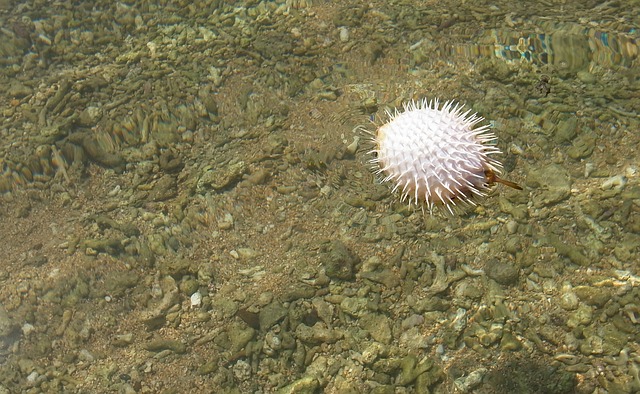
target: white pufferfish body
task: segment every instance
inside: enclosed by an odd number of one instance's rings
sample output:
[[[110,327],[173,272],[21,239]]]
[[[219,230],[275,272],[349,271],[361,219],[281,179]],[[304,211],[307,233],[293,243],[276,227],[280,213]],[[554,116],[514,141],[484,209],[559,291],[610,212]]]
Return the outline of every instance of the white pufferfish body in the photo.
[[[473,198],[485,196],[491,185],[496,182],[511,183],[496,177],[502,172],[502,164],[492,156],[502,152],[492,143],[496,138],[487,124],[473,128],[485,119],[470,111],[462,112],[463,106],[450,101],[445,102],[441,108],[438,99],[429,101],[424,99],[419,101],[411,101],[404,105],[404,112],[387,113],[390,121],[378,128],[374,140],[375,144],[374,157],[371,161],[379,166],[376,172],[383,176],[383,182],[394,182],[393,191],[400,191],[402,200],[417,205],[425,203],[430,212],[437,206],[443,206],[453,214],[453,209],[459,202],[475,205]],[[519,188],[514,183],[509,186]]]

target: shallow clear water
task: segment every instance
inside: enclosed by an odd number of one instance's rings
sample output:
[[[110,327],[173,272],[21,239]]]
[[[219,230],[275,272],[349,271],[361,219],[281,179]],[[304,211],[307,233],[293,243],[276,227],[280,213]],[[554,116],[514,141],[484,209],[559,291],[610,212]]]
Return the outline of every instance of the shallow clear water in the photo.
[[[0,240],[0,392],[319,392],[632,393],[640,390],[640,275],[640,189],[638,172],[640,75],[638,64],[638,7],[626,2],[383,2],[267,1],[227,2],[0,2]],[[376,174],[371,162],[376,130],[402,103],[423,98],[458,101],[485,119],[496,135],[505,178],[522,185],[522,191],[496,185],[488,197],[451,215],[406,205]]]

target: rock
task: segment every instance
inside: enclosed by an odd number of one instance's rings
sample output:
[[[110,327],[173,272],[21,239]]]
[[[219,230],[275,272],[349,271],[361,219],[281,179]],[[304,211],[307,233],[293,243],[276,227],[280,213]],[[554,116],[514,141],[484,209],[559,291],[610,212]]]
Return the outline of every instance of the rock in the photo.
[[[295,334],[297,338],[304,342],[315,345],[323,343],[333,343],[344,337],[343,333],[336,330],[326,328],[323,323],[316,323],[313,327],[309,327],[301,323],[296,327]]]
[[[0,306],[0,351],[4,351],[9,346],[19,338],[20,331],[19,327],[10,317],[7,312],[1,304]]]
[[[78,125],[85,127],[92,127],[96,125],[102,116],[103,112],[101,108],[93,106],[89,106],[80,113],[78,120]]]
[[[566,143],[571,141],[576,137],[578,127],[577,118],[571,117],[565,120],[561,120],[558,125],[556,131],[554,135],[554,140],[558,143]]]
[[[576,77],[582,82],[586,84],[592,84],[596,82],[596,76],[593,74],[585,70],[582,70],[577,72]]]
[[[312,286],[304,284],[296,283],[285,293],[282,296],[283,301],[289,302],[294,301],[300,299],[308,299],[313,298],[316,292],[316,288]]]
[[[165,276],[161,278],[159,276],[154,284],[155,291],[157,291],[154,298],[148,307],[148,309],[142,314],[143,322],[149,330],[156,330],[163,326],[167,320],[167,311],[180,302],[179,290],[174,279],[170,276]]]
[[[367,305],[369,301],[365,298],[359,297],[349,297],[342,300],[340,304],[340,308],[343,312],[347,314],[355,317],[359,317],[365,315],[368,311]]]
[[[69,141],[73,143],[78,144],[82,147],[89,158],[99,164],[107,168],[111,168],[118,173],[122,173],[124,171],[126,163],[123,157],[116,153],[109,151],[95,136],[90,133],[81,132],[72,134],[69,137]]]
[[[227,333],[229,341],[229,347],[232,352],[236,353],[242,350],[254,337],[256,331],[252,328],[245,325],[239,322],[234,322],[228,326]]]
[[[500,349],[504,351],[516,351],[521,350],[522,346],[519,340],[509,331],[504,331],[500,344]]]
[[[389,288],[393,288],[399,285],[400,279],[398,275],[393,271],[386,268],[380,271],[368,272],[364,272],[359,275],[360,278],[367,279],[384,285]]]
[[[260,310],[259,315],[259,325],[261,330],[265,331],[272,327],[275,324],[286,316],[289,310],[283,306],[280,302],[274,301],[266,306]]]
[[[570,314],[566,324],[570,328],[575,328],[582,325],[586,326],[586,325],[590,324],[593,318],[593,313],[592,308],[582,303],[574,312]]]
[[[573,289],[575,293],[579,299],[587,304],[592,306],[601,307],[605,305],[612,297],[612,293],[610,289],[606,288],[599,288],[587,286],[578,286]]]
[[[558,254],[567,257],[575,264],[582,266],[587,266],[592,262],[589,258],[579,251],[575,245],[571,245],[563,242],[560,238],[553,234],[548,234],[547,240],[551,246],[553,246]]]
[[[519,269],[510,263],[496,260],[490,260],[487,264],[485,271],[486,275],[497,282],[502,285],[512,285],[518,282],[519,274]]]
[[[217,296],[212,297],[211,306],[211,310],[220,318],[227,319],[234,315],[238,312],[238,304],[232,300],[219,295],[215,295]]]
[[[333,279],[350,280],[354,278],[355,274],[355,266],[361,261],[354,253],[349,250],[345,244],[338,240],[331,241],[330,251],[322,256],[322,263],[325,268],[326,275]]]
[[[175,177],[171,175],[164,175],[157,181],[155,183],[150,191],[149,196],[149,200],[156,202],[163,201],[173,198],[177,195],[177,181]]]
[[[315,298],[312,300],[312,304],[317,314],[319,319],[323,321],[327,324],[331,324],[333,316],[334,310],[334,306],[320,298]]]
[[[212,189],[218,191],[228,188],[233,185],[242,178],[242,177],[247,171],[247,167],[244,161],[239,161],[228,164],[224,167],[220,168],[209,168],[203,173],[197,183],[197,189],[200,191],[204,191],[208,189]]]
[[[579,135],[573,142],[572,146],[567,149],[567,153],[569,157],[575,160],[579,160],[590,156],[595,148],[596,144],[596,137],[595,133],[591,132],[586,132]]]
[[[81,349],[78,353],[78,360],[82,361],[86,363],[91,363],[95,361],[95,357],[91,352],[86,349]]]
[[[529,172],[527,179],[527,185],[537,190],[533,197],[534,206],[538,208],[545,206],[553,205],[569,197],[572,183],[568,172],[562,167],[556,164],[550,164],[542,168]]]
[[[187,276],[187,277],[182,278],[182,279],[179,284],[179,288],[182,293],[190,297],[197,292],[199,288],[199,284],[197,280],[195,278]]]
[[[307,376],[299,379],[288,385],[282,388],[277,391],[278,394],[312,394],[316,393],[319,387],[319,383],[316,378]]]
[[[432,368],[434,364],[434,362],[431,358],[427,357],[423,358],[419,363],[417,359],[414,355],[407,355],[402,359],[401,364],[401,370],[400,374],[396,377],[396,383],[401,386],[406,386],[414,382],[418,376]]]
[[[454,382],[455,387],[462,393],[466,393],[470,392],[481,384],[483,377],[487,373],[487,369],[481,368],[476,370],[465,376],[456,379]]]
[[[186,345],[181,342],[176,340],[164,339],[157,339],[149,342],[144,345],[144,349],[154,352],[159,352],[165,350],[170,350],[176,353],[181,354],[186,352]]]
[[[24,264],[28,266],[36,267],[40,267],[48,262],[48,258],[45,256],[41,254],[36,254],[34,255],[29,257],[25,260]]]
[[[136,273],[128,271],[121,272],[115,272],[109,277],[105,281],[105,289],[111,297],[121,297],[129,289],[135,287],[138,283],[140,279]]]
[[[182,161],[181,157],[172,150],[168,150],[162,152],[159,157],[158,163],[162,171],[169,173],[175,173],[180,171],[184,167],[184,163]]]
[[[197,372],[200,375],[207,375],[213,373],[217,371],[219,367],[218,364],[219,360],[214,360],[216,361],[210,361],[206,362],[198,367]]]
[[[111,342],[112,345],[116,347],[125,347],[133,343],[134,337],[132,333],[126,333],[124,334],[116,335]]]
[[[172,258],[165,259],[158,266],[159,271],[164,275],[167,275],[176,278],[180,278],[184,276],[194,274],[197,269],[193,266],[193,262],[188,259],[176,257]]]
[[[389,344],[392,339],[392,335],[391,324],[389,318],[380,314],[366,314],[358,320],[360,326],[370,334],[373,339],[380,343]]]

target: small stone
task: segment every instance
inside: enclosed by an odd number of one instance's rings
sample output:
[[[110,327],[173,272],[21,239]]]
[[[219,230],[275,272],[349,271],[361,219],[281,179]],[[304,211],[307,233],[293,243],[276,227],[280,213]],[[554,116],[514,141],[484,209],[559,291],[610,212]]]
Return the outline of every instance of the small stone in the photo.
[[[90,106],[83,110],[80,114],[78,120],[78,125],[85,127],[91,127],[95,126],[102,116],[103,113],[101,107]]]
[[[30,257],[28,257],[25,261],[25,265],[29,266],[38,267],[42,266],[48,262],[48,258],[46,256],[39,254],[37,254]]]
[[[234,219],[232,215],[228,212],[218,218],[217,222],[218,226],[219,229],[223,230],[227,230],[233,228],[234,223]]]
[[[519,276],[519,269],[510,263],[496,260],[490,260],[487,264],[485,271],[487,276],[500,284],[505,285],[512,285],[518,282]]]
[[[500,349],[504,351],[517,351],[521,349],[522,345],[514,335],[508,331],[504,331],[500,344]]]
[[[309,327],[302,323],[297,326],[295,333],[296,337],[302,341],[311,344],[334,343],[343,338],[343,333],[339,331],[327,328],[321,323],[316,323],[313,327]]]
[[[149,200],[157,202],[167,200],[176,196],[177,194],[177,182],[175,177],[171,175],[164,175],[154,184],[149,194]]]
[[[340,309],[345,313],[352,316],[357,317],[362,316],[368,312],[367,306],[368,302],[367,298],[348,297],[343,300],[340,304]]]
[[[596,82],[596,78],[595,75],[585,70],[581,70],[576,73],[577,78],[582,82],[586,84],[592,84]]]
[[[587,304],[592,306],[601,307],[605,305],[609,301],[612,296],[612,292],[606,288],[598,288],[587,286],[577,286],[574,290],[578,298]]]
[[[191,295],[190,300],[191,307],[198,307],[201,305],[202,301],[202,296],[200,292],[198,290]]]
[[[326,275],[333,279],[350,280],[354,278],[355,274],[355,266],[359,263],[359,259],[345,244],[338,240],[334,240],[331,244],[329,252],[324,254],[322,258],[322,263],[325,268]]]
[[[12,320],[2,305],[0,305],[0,351],[5,351],[11,344],[19,339],[19,335],[17,335],[20,329],[18,325]]]
[[[198,291],[199,287],[198,281],[194,278],[192,277],[188,277],[186,278],[185,278],[180,282],[179,287],[180,291],[188,296],[192,296],[194,294]]]
[[[394,288],[400,284],[400,278],[397,273],[387,268],[386,268],[378,272],[365,272],[361,273],[359,277],[364,279],[368,279],[374,282],[380,283],[384,285],[389,288]]]
[[[566,143],[572,141],[575,137],[577,133],[578,126],[577,122],[577,118],[571,116],[570,118],[560,121],[557,127],[556,131],[554,135],[554,140],[558,143]]]
[[[359,319],[360,326],[370,334],[372,338],[378,342],[385,344],[389,344],[392,339],[392,335],[391,324],[389,318],[380,314],[367,314]]]
[[[506,228],[508,233],[513,235],[514,234],[517,232],[518,226],[518,222],[517,222],[514,220],[509,220],[506,224]]]
[[[537,190],[533,197],[533,202],[535,207],[540,207],[553,205],[570,196],[572,182],[571,178],[566,169],[556,164],[550,164],[546,166],[529,172],[527,179],[527,185]]]
[[[22,325],[21,329],[24,336],[27,337],[32,333],[35,331],[35,327],[31,324],[30,323],[26,323]]]
[[[568,310],[574,310],[578,307],[579,303],[578,297],[577,297],[575,293],[571,292],[566,292],[561,295],[559,304],[563,309]]]
[[[86,349],[82,349],[78,354],[78,358],[79,360],[84,362],[89,363],[93,362],[95,360],[95,356],[90,352]]]
[[[460,392],[465,393],[471,392],[472,390],[480,385],[484,376],[487,372],[487,369],[481,368],[459,378],[454,381],[455,386]]]
[[[349,41],[349,31],[347,27],[342,26],[342,27],[339,28],[339,37],[340,41],[344,43]]]
[[[231,186],[241,179],[241,178],[247,171],[247,167],[244,161],[241,161],[229,164],[225,167],[219,168],[211,168],[205,171],[197,182],[197,189],[200,191],[204,191],[210,188],[217,191],[227,188]]]
[[[203,364],[198,367],[197,372],[200,375],[207,375],[216,372],[218,369],[218,361],[216,360],[214,361],[210,361]]]
[[[17,98],[22,98],[28,96],[33,93],[33,89],[19,82],[14,80],[9,85],[5,93],[6,97]]]
[[[362,360],[361,358],[363,364],[368,365],[372,364],[384,350],[384,345],[377,342],[373,342],[369,345],[368,345],[362,353]]]
[[[181,354],[186,352],[186,345],[181,342],[177,340],[163,339],[157,339],[149,342],[144,345],[144,349],[154,352],[159,352],[165,350],[170,350],[176,353]]]
[[[300,299],[308,299],[313,298],[316,292],[316,288],[310,285],[296,283],[296,284],[281,296],[282,300],[289,302],[294,301]]]
[[[576,246],[564,242],[557,236],[553,234],[549,234],[547,237],[548,242],[555,248],[558,254],[568,257],[573,263],[582,266],[587,266],[591,263],[590,259],[578,250]]]
[[[258,252],[253,249],[244,247],[236,249],[239,256],[238,257],[243,260],[249,260],[254,258],[258,256],[259,254]]]
[[[571,314],[567,320],[567,326],[570,328],[575,328],[582,325],[586,326],[592,321],[593,317],[593,313],[592,308],[584,304],[581,304],[576,311]]]
[[[585,132],[576,137],[573,141],[572,146],[567,149],[567,153],[570,158],[577,160],[589,157],[593,152],[594,148],[595,149],[597,138],[594,132]]]
[[[278,390],[276,394],[312,394],[317,392],[320,385],[317,379],[313,377],[308,376],[299,379],[288,385]]]
[[[415,326],[421,325],[424,321],[425,320],[423,316],[417,314],[413,314],[402,321],[401,326],[402,330],[407,330]]]
[[[120,347],[125,347],[133,343],[133,334],[131,333],[125,333],[127,334],[116,335],[112,341],[111,343],[113,346]]]
[[[246,360],[239,360],[233,365],[232,370],[233,374],[237,381],[241,382],[246,381],[251,377],[251,368],[250,364],[245,361]]]
[[[426,357],[419,362],[414,355],[406,355],[402,360],[400,365],[401,371],[396,380],[396,383],[401,386],[406,386],[414,382],[418,376],[427,371],[434,365],[434,361],[430,358]]]
[[[275,301],[260,310],[259,317],[259,323],[260,329],[264,331],[269,329],[275,324],[286,316],[289,310],[283,306],[280,302]]]
[[[227,331],[229,342],[228,344],[231,351],[235,353],[241,351],[254,337],[256,332],[253,328],[249,327],[242,323],[238,322],[233,322],[235,323],[230,324]]]

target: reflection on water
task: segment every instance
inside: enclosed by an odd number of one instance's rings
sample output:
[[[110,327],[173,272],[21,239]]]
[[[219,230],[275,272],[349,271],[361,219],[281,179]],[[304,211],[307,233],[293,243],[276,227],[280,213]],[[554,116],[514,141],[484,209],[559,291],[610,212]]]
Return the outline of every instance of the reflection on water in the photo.
[[[320,392],[631,393],[639,391],[640,343],[640,187],[638,174],[640,75],[638,64],[638,9],[621,2],[428,2],[406,1],[336,2],[297,0],[255,1],[24,2],[0,0],[0,327],[0,392]],[[393,108],[422,97],[458,100],[491,123],[508,177],[524,187],[523,191],[498,188],[481,205],[455,216],[427,215],[402,203],[371,171],[371,134]]]
[[[451,50],[452,54],[465,56],[469,58],[494,56],[509,62],[516,61],[523,61],[532,62],[538,65],[554,65],[575,72],[585,69],[591,63],[606,67],[618,65],[628,67],[632,65],[637,57],[639,50],[635,30],[627,32],[606,32],[576,24],[565,24],[541,23],[539,29],[544,33],[533,32],[529,33],[513,29],[493,29],[477,37],[471,38],[477,43],[471,44],[453,44]]]

